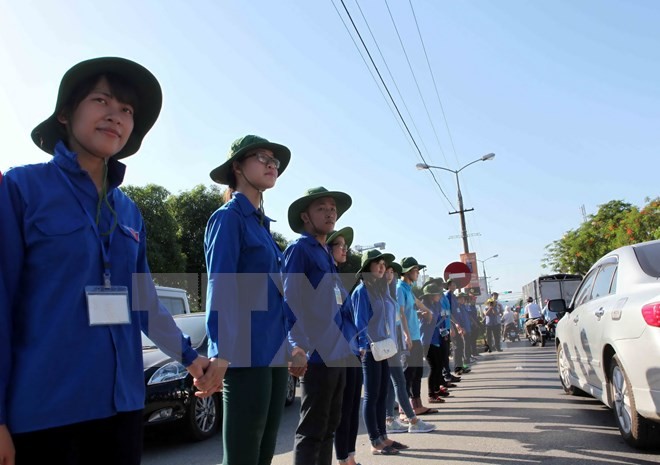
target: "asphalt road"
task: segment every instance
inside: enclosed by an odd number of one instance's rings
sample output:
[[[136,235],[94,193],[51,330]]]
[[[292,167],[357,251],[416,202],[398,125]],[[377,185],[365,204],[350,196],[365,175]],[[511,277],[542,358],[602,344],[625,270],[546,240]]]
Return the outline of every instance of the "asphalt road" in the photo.
[[[371,455],[366,431],[362,422],[357,447],[357,459],[363,465],[398,465],[418,463],[441,464],[499,464],[589,465],[618,464],[643,465],[660,463],[660,448],[654,452],[643,453],[630,448],[621,439],[611,412],[593,398],[568,396],[564,394],[557,377],[554,349],[551,344],[545,348],[531,347],[525,342],[510,343],[502,353],[482,354],[471,373],[463,376],[463,380],[442,405],[438,414],[425,415],[423,419],[437,424],[437,430],[429,434],[398,434],[391,437],[412,447],[397,456],[379,457]],[[145,442],[144,465],[190,464],[209,465],[222,463],[222,440],[219,434],[203,443],[186,443],[171,435],[149,437]],[[295,403],[286,409],[280,431],[274,465],[291,464],[293,439],[298,416],[299,398]]]

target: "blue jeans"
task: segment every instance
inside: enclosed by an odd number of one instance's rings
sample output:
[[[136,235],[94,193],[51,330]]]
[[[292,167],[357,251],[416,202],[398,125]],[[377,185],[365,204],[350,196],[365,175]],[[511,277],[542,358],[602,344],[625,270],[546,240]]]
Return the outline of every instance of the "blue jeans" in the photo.
[[[364,392],[363,417],[370,441],[374,446],[379,445],[386,436],[386,404],[388,388],[389,374],[389,369],[387,360],[375,361],[371,352],[367,352],[364,356],[362,361],[364,382]]]
[[[404,372],[401,366],[394,364],[389,365],[390,375],[390,381],[388,384],[388,393],[386,407],[386,417],[394,417],[394,407],[395,397],[399,405],[406,415],[409,420],[416,416],[410,403],[406,387],[406,381]],[[399,357],[398,353],[395,357]]]

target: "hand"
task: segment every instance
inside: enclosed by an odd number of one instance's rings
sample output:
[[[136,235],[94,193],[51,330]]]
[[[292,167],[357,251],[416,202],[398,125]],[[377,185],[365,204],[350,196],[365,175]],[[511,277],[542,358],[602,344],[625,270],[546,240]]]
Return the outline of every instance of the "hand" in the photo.
[[[288,370],[290,374],[299,378],[303,376],[307,369],[307,357],[305,351],[299,347],[295,347],[292,352],[292,361],[288,362]]]
[[[199,355],[198,356],[192,363],[192,364],[187,367],[188,372],[195,378],[201,378],[206,370],[209,364],[209,360],[206,356]]]
[[[201,377],[195,378],[194,383],[198,390],[194,395],[198,397],[205,398],[210,396],[215,393],[222,391],[224,378],[229,362],[226,360],[217,358],[210,359],[205,371]]]
[[[409,335],[404,333],[404,341],[406,345],[408,351],[410,351],[411,350],[413,345]]]
[[[15,451],[11,435],[6,425],[2,424],[4,425],[0,425],[0,465],[15,465]]]

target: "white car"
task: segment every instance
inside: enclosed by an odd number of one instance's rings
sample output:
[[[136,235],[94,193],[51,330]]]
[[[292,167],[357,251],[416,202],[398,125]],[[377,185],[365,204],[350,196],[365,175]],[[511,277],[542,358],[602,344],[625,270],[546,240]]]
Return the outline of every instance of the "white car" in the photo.
[[[567,309],[564,300],[551,301],[551,309],[558,312],[567,311],[556,327],[556,345],[559,375],[564,391],[573,395],[579,390],[586,392],[613,409],[620,432],[627,443],[638,448],[660,447],[660,240],[618,248],[602,257],[591,269],[582,282]]]

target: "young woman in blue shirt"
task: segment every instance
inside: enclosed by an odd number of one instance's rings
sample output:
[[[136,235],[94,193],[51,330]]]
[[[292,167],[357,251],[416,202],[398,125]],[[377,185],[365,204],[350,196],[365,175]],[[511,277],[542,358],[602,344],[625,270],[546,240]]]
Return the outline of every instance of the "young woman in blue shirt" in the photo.
[[[289,148],[254,135],[248,135],[233,141],[226,161],[211,172],[211,179],[227,186],[225,204],[212,215],[207,225],[204,244],[208,274],[207,329],[209,336],[210,376],[223,385],[223,464],[270,465],[274,453],[278,430],[284,406],[287,381],[286,324],[282,295],[280,291],[283,256],[270,231],[270,220],[263,210],[263,192],[272,188],[290,161]]]
[[[49,162],[9,169],[0,186],[0,244],[0,430],[0,462],[4,465],[40,463],[85,464],[139,464],[141,456],[145,389],[140,331],[148,335],[163,351],[185,364],[208,396],[214,389],[202,376],[209,360],[198,356],[164,307],[159,304],[146,258],[146,233],[142,216],[134,203],[118,189],[127,168],[119,160],[135,153],[160,113],[162,94],[157,80],[145,67],[124,58],[105,57],[84,61],[71,68],[62,78],[54,113],[34,129],[31,136],[37,146],[54,157]]]
[[[374,250],[363,252],[359,274],[363,280],[353,292],[351,297],[355,313],[355,319],[358,332],[358,346],[362,354],[362,364],[364,383],[363,417],[371,444],[371,450],[373,455],[394,455],[409,447],[388,438],[386,428],[386,407],[389,385],[389,368],[387,359],[376,361],[370,347],[372,342],[377,342],[389,338],[394,339],[396,302],[390,295],[385,277],[386,265],[394,260],[394,255]]]

